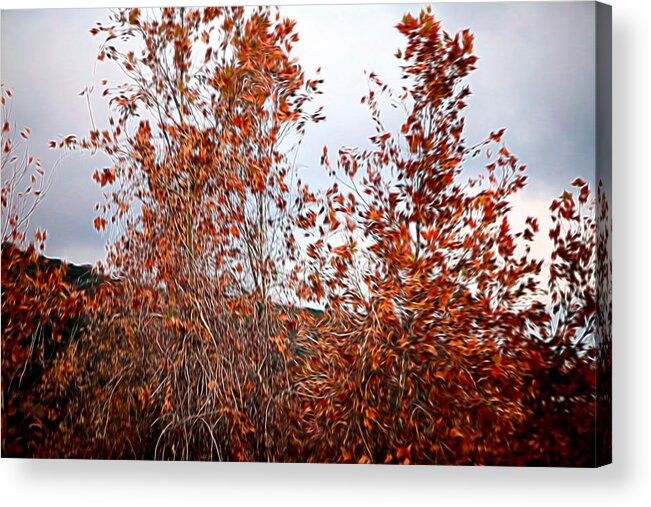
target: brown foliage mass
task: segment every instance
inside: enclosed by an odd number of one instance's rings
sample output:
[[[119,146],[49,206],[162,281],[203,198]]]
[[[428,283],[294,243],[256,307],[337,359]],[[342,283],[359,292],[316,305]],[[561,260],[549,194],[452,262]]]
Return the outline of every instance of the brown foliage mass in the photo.
[[[291,51],[298,38],[293,22],[266,8],[161,9],[154,15],[134,9],[117,11],[112,26],[99,25],[90,31],[102,37],[99,59],[115,61],[129,81],[104,89],[113,110],[106,129],[94,129],[84,138],[66,137],[54,146],[108,154],[112,166],[95,171],[94,178],[106,191],[94,223],[110,237],[104,282],[93,292],[69,288],[60,269],[34,268],[34,254],[3,246],[2,289],[3,339],[3,429],[16,395],[10,388],[21,366],[36,360],[30,347],[39,318],[51,327],[54,342],[65,320],[84,314],[89,324],[72,345],[58,349],[31,398],[59,413],[49,427],[50,446],[17,451],[7,446],[13,430],[3,431],[3,453],[77,457],[225,460],[589,466],[595,464],[595,330],[598,307],[609,315],[609,301],[598,301],[595,278],[596,211],[588,184],[579,178],[551,206],[553,252],[546,284],[543,263],[529,251],[539,229],[537,217],[529,217],[523,230],[514,231],[509,221],[510,199],[526,185],[526,169],[503,143],[504,128],[477,145],[466,144],[463,111],[471,91],[463,82],[477,63],[469,30],[449,36],[427,8],[417,17],[406,15],[396,27],[406,37],[406,49],[399,53],[406,85],[397,96],[371,72],[369,94],[364,98],[376,128],[371,149],[342,148],[333,167],[324,148],[322,162],[334,182],[327,192],[317,195],[298,179],[293,160],[306,126],[324,117],[309,108],[321,81],[307,78]],[[398,134],[385,130],[380,111],[387,100],[403,110],[406,118]],[[483,158],[480,174],[470,175],[466,166]]]

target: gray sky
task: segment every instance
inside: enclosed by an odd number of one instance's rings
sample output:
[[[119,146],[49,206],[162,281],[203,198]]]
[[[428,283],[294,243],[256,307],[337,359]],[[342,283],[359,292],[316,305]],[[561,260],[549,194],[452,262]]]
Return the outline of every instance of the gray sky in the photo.
[[[478,68],[469,79],[473,92],[466,113],[466,132],[469,143],[481,141],[490,131],[507,127],[506,144],[528,167],[529,186],[514,202],[513,222],[522,223],[526,214],[547,215],[549,203],[578,175],[594,183],[594,126],[595,114],[594,71],[594,3],[586,2],[510,3],[432,3],[434,12],[449,33],[468,27],[475,35],[475,51],[479,57]],[[419,13],[421,5],[415,4],[281,7],[281,13],[296,20],[300,38],[295,51],[309,76],[319,66],[324,83],[318,105],[323,105],[327,120],[309,128],[299,155],[303,179],[317,187],[326,184],[325,173],[318,164],[324,144],[335,154],[340,146],[368,146],[368,136],[374,133],[367,109],[359,101],[368,89],[364,70],[376,72],[384,81],[398,89],[400,73],[394,51],[405,44],[403,38],[394,27],[405,12]],[[107,78],[113,83],[122,81],[110,62],[96,63],[97,41],[87,31],[98,21],[106,21],[108,11],[100,9],[2,11],[0,79],[14,92],[13,110],[18,127],[28,126],[32,129],[31,150],[48,169],[60,155],[47,149],[48,141],[62,135],[87,133],[91,125],[85,100],[77,94],[85,87]],[[107,163],[101,156],[91,157],[71,154],[58,165],[52,186],[31,224],[48,230],[47,254],[79,263],[92,262],[104,257],[104,238],[93,229],[94,204],[101,200],[101,192],[91,178],[94,169]],[[96,120],[107,116],[104,101],[95,92],[93,110]],[[391,110],[386,117],[386,125],[392,132],[398,129],[402,118]],[[545,231],[533,250],[542,255],[550,250]]]

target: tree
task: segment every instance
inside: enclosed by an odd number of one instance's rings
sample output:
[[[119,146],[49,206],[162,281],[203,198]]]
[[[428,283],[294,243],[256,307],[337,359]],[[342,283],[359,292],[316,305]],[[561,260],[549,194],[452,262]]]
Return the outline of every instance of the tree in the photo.
[[[44,197],[49,185],[49,180],[38,159],[31,155],[26,144],[30,134],[30,128],[22,129],[18,136],[10,105],[12,94],[3,84],[1,97],[2,111],[1,165],[2,187],[1,194],[2,220],[2,456],[45,456],[45,437],[60,420],[58,386],[51,379],[58,374],[53,365],[63,342],[70,338],[70,323],[79,316],[85,307],[85,296],[66,281],[66,267],[45,261],[41,256],[47,236],[47,232],[39,229],[30,238],[30,219]]]
[[[552,231],[555,247],[550,289],[555,307],[546,306],[547,292],[540,284],[542,261],[531,257],[529,245],[538,231],[538,220],[530,216],[523,231],[514,231],[509,222],[510,198],[526,185],[525,168],[502,142],[504,129],[493,132],[480,145],[466,145],[463,111],[471,91],[462,81],[474,69],[473,36],[467,29],[453,36],[446,34],[427,8],[416,19],[407,13],[397,27],[407,40],[405,52],[398,52],[407,85],[398,100],[373,72],[369,75],[372,87],[366,98],[376,129],[371,150],[341,149],[337,167],[331,168],[325,149],[323,163],[336,181],[325,197],[320,219],[304,228],[315,240],[306,248],[314,266],[307,266],[302,296],[327,304],[326,317],[304,343],[311,351],[296,367],[297,387],[304,395],[302,412],[307,456],[313,461],[334,461],[469,464],[581,464],[593,459],[587,447],[594,409],[592,348],[586,343],[594,322],[594,282],[591,271],[594,240],[592,212],[578,207],[569,191],[551,206],[558,224]],[[403,107],[407,116],[398,136],[386,131],[380,118],[381,98],[387,95]],[[487,158],[483,172],[473,177],[464,168],[483,152]],[[581,206],[590,197],[587,184],[577,179]],[[573,442],[566,426],[570,419],[581,436],[580,443]]]
[[[308,80],[290,51],[298,38],[292,22],[267,9],[218,8],[190,9],[165,8],[160,11],[121,10],[115,13],[112,26],[99,25],[90,31],[103,37],[98,59],[114,61],[128,77],[128,83],[105,89],[113,111],[107,131],[93,130],[87,138],[72,141],[77,148],[108,154],[113,166],[96,171],[93,178],[108,191],[94,223],[98,230],[110,229],[110,247],[106,270],[116,282],[102,299],[102,310],[83,360],[94,364],[93,377],[78,381],[90,399],[100,398],[85,410],[94,436],[110,455],[183,459],[278,460],[288,444],[285,426],[289,411],[288,338],[296,329],[296,312],[291,303],[291,281],[297,255],[290,217],[297,211],[290,186],[296,177],[292,154],[308,122],[321,120],[319,112],[307,113],[307,104],[317,92],[318,80]]]

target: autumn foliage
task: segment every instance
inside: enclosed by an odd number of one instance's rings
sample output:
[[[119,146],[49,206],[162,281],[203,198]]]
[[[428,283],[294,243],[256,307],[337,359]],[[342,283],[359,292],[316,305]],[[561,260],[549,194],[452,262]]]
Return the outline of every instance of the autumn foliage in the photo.
[[[505,129],[491,131],[479,145],[466,142],[464,110],[471,92],[464,80],[478,65],[470,31],[448,35],[427,8],[417,18],[407,14],[397,26],[407,45],[398,54],[406,87],[393,91],[372,72],[366,103],[376,129],[367,150],[342,147],[333,161],[325,147],[321,161],[333,184],[320,194],[301,181],[293,159],[306,128],[324,118],[313,104],[321,80],[307,77],[291,50],[299,38],[293,22],[266,8],[164,9],[149,14],[135,9],[117,11],[110,26],[98,25],[90,31],[100,38],[99,60],[112,60],[128,77],[126,83],[102,83],[112,114],[83,138],[69,136],[53,143],[54,147],[106,154],[112,162],[92,175],[105,192],[93,221],[108,240],[108,256],[99,288],[79,292],[64,282],[65,270],[36,266],[33,246],[20,251],[18,236],[2,240],[3,386],[12,385],[21,364],[31,364],[39,319],[50,327],[54,343],[67,319],[84,314],[84,331],[51,354],[51,371],[32,392],[63,413],[48,428],[56,444],[23,452],[48,456],[204,460],[591,466],[595,464],[596,364],[595,335],[607,336],[610,302],[600,298],[595,276],[608,276],[607,252],[601,251],[601,270],[594,271],[606,230],[598,238],[596,226],[608,217],[606,197],[600,192],[600,217],[589,184],[578,177],[550,206],[553,249],[548,265],[531,254],[531,244],[539,234],[539,217],[529,217],[520,231],[510,223],[511,199],[526,186],[526,168],[505,145]],[[382,109],[391,100],[406,113],[398,133],[384,127]],[[3,389],[3,429],[11,398]],[[3,430],[3,452],[18,453],[5,445],[11,435]],[[5,158],[3,154],[3,212],[5,205]],[[483,170],[468,172],[470,162]]]
[[[62,404],[61,371],[62,364],[55,358],[79,327],[79,317],[87,308],[87,302],[83,294],[68,282],[66,266],[43,260],[39,254],[43,249],[47,236],[45,231],[38,230],[30,238],[29,227],[30,219],[48,187],[48,177],[37,159],[32,156],[26,146],[31,130],[24,127],[17,136],[11,112],[11,91],[2,88],[2,357],[2,454],[12,456],[47,456],[46,436],[59,424],[61,414],[58,408]]]
[[[308,395],[303,403],[306,439],[312,459],[337,461],[472,464],[571,464],[590,459],[594,410],[594,352],[586,338],[592,331],[594,312],[594,223],[587,184],[579,179],[573,183],[578,195],[566,192],[550,206],[555,226],[549,234],[555,242],[549,288],[540,285],[542,262],[531,257],[528,245],[538,231],[537,218],[530,217],[523,231],[513,231],[509,223],[509,200],[526,182],[525,169],[502,142],[503,130],[491,133],[479,146],[465,146],[463,110],[470,91],[462,79],[474,68],[473,37],[468,31],[450,37],[426,11],[417,19],[407,15],[397,27],[407,40],[402,69],[410,85],[400,99],[408,113],[399,136],[383,131],[378,96],[387,89],[372,73],[373,88],[365,99],[377,126],[373,149],[364,152],[342,149],[334,176],[343,180],[332,187],[325,205],[324,229],[311,248],[329,305],[327,316],[315,330],[313,351],[298,368],[299,382]],[[463,174],[464,163],[483,152],[488,156],[483,173],[473,178]],[[323,240],[334,237],[339,245],[333,248]],[[548,293],[551,297],[552,312],[545,307]]]

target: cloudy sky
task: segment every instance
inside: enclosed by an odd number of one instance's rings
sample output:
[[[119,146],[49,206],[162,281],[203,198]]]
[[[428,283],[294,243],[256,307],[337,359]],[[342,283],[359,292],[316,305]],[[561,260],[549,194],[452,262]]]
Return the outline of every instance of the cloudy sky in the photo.
[[[514,222],[522,221],[527,214],[546,215],[549,204],[577,175],[594,182],[595,65],[594,60],[594,4],[590,2],[564,2],[500,3],[434,3],[433,10],[448,32],[469,28],[474,32],[478,67],[468,81],[473,90],[466,116],[468,142],[480,142],[490,131],[507,127],[506,144],[529,169],[529,186],[514,202]],[[320,100],[328,120],[309,129],[298,157],[307,181],[319,187],[326,181],[318,162],[325,144],[332,154],[341,146],[366,146],[373,131],[367,110],[359,101],[368,89],[364,71],[374,71],[388,84],[400,87],[400,71],[394,54],[405,42],[394,27],[405,12],[418,13],[422,5],[414,4],[285,7],[280,12],[296,20],[300,38],[295,51],[308,75],[319,66],[324,80]],[[1,80],[14,92],[13,109],[17,127],[31,126],[31,149],[47,169],[54,166],[60,155],[47,150],[48,141],[62,135],[88,133],[90,122],[85,99],[78,95],[83,88],[107,78],[114,83],[121,77],[109,63],[96,63],[97,41],[87,31],[98,21],[107,21],[108,11],[101,9],[1,11]],[[48,229],[47,254],[79,263],[93,262],[104,257],[104,238],[93,229],[94,206],[102,196],[92,177],[93,169],[108,162],[101,158],[72,154],[58,163],[50,192],[34,216],[32,226]],[[97,92],[93,100],[94,117],[106,117],[106,106]],[[387,116],[387,128],[397,131],[401,118],[395,114]],[[544,233],[535,248],[541,255],[549,249]]]

